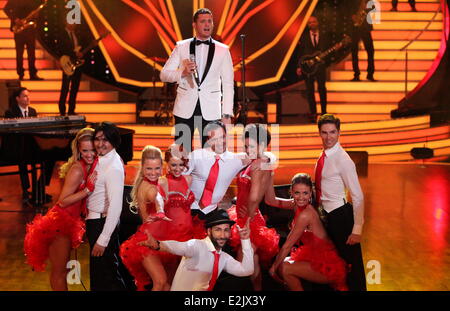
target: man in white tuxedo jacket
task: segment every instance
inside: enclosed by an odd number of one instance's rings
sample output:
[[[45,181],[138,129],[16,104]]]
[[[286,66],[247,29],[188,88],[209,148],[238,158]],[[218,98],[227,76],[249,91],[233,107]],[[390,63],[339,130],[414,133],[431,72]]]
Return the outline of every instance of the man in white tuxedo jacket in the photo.
[[[177,42],[176,46],[161,72],[160,77],[163,82],[174,82],[178,84],[173,113],[175,117],[175,137],[176,143],[184,145],[185,149],[191,151],[192,140],[195,128],[199,131],[203,146],[206,141],[206,137],[203,133],[203,129],[208,122],[221,119],[225,124],[229,124],[233,115],[233,101],[234,91],[233,87],[234,77],[233,66],[230,52],[227,46],[211,38],[213,27],[213,20],[211,10],[203,8],[198,10],[193,17],[193,25],[196,37]]]

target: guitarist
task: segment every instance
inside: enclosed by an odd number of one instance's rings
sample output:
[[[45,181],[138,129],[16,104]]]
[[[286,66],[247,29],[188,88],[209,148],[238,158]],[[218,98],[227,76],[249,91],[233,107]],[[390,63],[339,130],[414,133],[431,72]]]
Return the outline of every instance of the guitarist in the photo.
[[[326,80],[326,64],[320,63],[315,73],[310,75],[307,75],[302,72],[300,64],[297,69],[297,75],[304,75],[305,81],[307,98],[310,108],[310,118],[312,123],[316,122],[317,113],[315,96],[314,93],[315,91],[314,82],[317,81],[318,87],[318,91],[320,96],[321,112],[322,114],[326,114],[327,99]],[[331,41],[328,34],[323,31],[319,28],[319,23],[317,17],[311,16],[307,21],[308,29],[303,34],[300,40],[299,47],[299,53],[300,59],[304,56],[324,51],[331,46]]]
[[[30,76],[30,80],[44,80],[37,75],[37,70],[35,64],[36,34],[36,30],[34,27],[30,27],[22,31],[14,34],[16,54],[16,69],[20,80],[24,80],[24,74],[23,57],[25,45],[27,49],[28,61],[28,65]],[[13,26],[19,26],[24,24],[23,19],[27,17],[30,13],[41,5],[41,1],[37,0],[8,0],[8,1],[4,8],[5,13],[11,19],[11,31],[13,31]]]
[[[59,101],[59,107],[60,115],[63,116],[66,114],[66,104],[67,96],[70,90],[68,105],[68,115],[75,115],[76,99],[81,79],[82,71],[82,66],[75,68],[74,73],[70,76],[63,71],[62,72],[62,83]],[[60,38],[60,44],[63,54],[68,55],[74,59],[82,59],[83,55],[77,47],[81,47],[81,37],[78,24],[69,24],[65,17],[65,28],[62,32]]]
[[[371,32],[373,29],[373,25],[368,23],[367,13],[372,9],[366,9],[367,0],[359,1],[358,11],[352,15],[351,31],[352,47],[351,46],[352,54],[352,63],[354,74],[354,78],[350,81],[360,81],[360,74],[358,52],[359,54],[359,43],[362,39],[368,58],[367,73],[367,80],[374,82],[376,81],[374,78],[375,67],[374,60],[374,46],[372,37]]]

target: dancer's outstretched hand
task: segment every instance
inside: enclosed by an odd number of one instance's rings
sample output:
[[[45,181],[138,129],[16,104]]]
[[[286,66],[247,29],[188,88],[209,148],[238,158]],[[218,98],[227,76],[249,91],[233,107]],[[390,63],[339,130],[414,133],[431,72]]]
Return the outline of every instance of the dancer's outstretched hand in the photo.
[[[137,245],[149,247],[153,249],[157,249],[159,248],[159,244],[157,240],[149,233],[146,230],[145,232],[148,238],[147,239],[147,240],[136,243],[139,244]]]
[[[241,240],[249,239],[250,237],[250,227],[249,222],[250,224],[250,218],[248,218],[243,228],[241,228],[237,223],[236,225],[238,229],[240,236]]]
[[[280,277],[277,272],[277,267],[274,266],[276,265],[272,265],[270,269],[269,268],[269,273],[272,278],[276,281],[282,284],[285,284],[284,280],[281,278]]]
[[[149,215],[145,221],[145,223],[149,223],[163,220],[166,221],[172,221],[172,219],[168,218],[164,213],[160,212],[161,213],[153,214]]]

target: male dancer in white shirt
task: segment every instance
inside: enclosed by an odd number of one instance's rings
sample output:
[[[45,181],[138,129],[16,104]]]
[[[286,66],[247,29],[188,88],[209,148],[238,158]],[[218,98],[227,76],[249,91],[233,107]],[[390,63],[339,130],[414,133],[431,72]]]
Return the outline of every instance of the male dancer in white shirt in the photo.
[[[185,242],[171,241],[157,241],[150,234],[148,240],[140,244],[158,250],[165,251],[176,255],[183,256],[172,283],[171,291],[212,291],[216,281],[221,272],[225,271],[232,275],[242,277],[251,275],[254,269],[253,256],[253,250],[250,240],[249,220],[244,227],[239,229],[243,252],[243,257],[242,262],[237,261],[230,255],[221,250],[231,236],[231,227],[235,222],[230,220],[228,214],[225,210],[219,209],[208,214],[205,224],[208,236],[203,240],[193,239]]]
[[[203,130],[208,121],[219,120],[226,124],[230,124],[233,115],[234,77],[233,65],[229,47],[211,38],[214,26],[212,12],[206,8],[201,8],[194,13],[192,25],[195,31],[195,37],[178,42],[161,72],[160,77],[163,82],[174,82],[178,84],[173,113],[175,118],[175,139],[177,144],[183,144],[186,150],[190,151],[195,128],[199,130],[202,148],[207,140]]]
[[[119,246],[118,225],[122,207],[124,183],[124,168],[123,163],[116,149],[120,144],[120,134],[117,128],[113,123],[107,122],[103,122],[95,129],[94,139],[94,143],[99,159],[98,164],[96,169],[98,176],[93,193],[89,197],[87,203],[88,214],[86,218],[86,232],[89,242],[91,250],[90,263],[90,279],[91,291],[125,290],[125,286],[122,278],[118,270],[119,259],[118,254]]]
[[[325,212],[327,223],[326,228],[331,239],[335,245],[339,254],[349,265],[350,270],[347,279],[347,284],[350,291],[366,291],[366,280],[360,242],[361,238],[364,220],[364,198],[358,178],[355,165],[349,155],[341,146],[339,142],[340,130],[340,120],[331,114],[325,114],[320,117],[318,123],[319,133],[322,140],[324,150],[321,157],[317,163],[315,177],[317,199]],[[352,204],[346,201],[346,191],[349,191],[352,199]]]
[[[234,153],[227,150],[227,139],[226,126],[220,121],[212,121],[204,128],[207,134],[208,140],[204,148],[195,150],[189,154],[189,166],[188,171],[184,174],[192,176],[192,181],[190,189],[194,193],[196,200],[191,206],[192,215],[204,219],[205,215],[217,209],[218,205],[222,200],[231,182],[240,171],[249,164],[251,160],[246,153]],[[217,180],[212,195],[210,203],[206,206],[202,205],[201,200],[210,171],[213,165],[216,161],[216,157],[219,158],[218,162],[219,168]],[[275,155],[266,151],[266,158],[255,160],[256,161],[264,161],[274,165],[276,161]]]

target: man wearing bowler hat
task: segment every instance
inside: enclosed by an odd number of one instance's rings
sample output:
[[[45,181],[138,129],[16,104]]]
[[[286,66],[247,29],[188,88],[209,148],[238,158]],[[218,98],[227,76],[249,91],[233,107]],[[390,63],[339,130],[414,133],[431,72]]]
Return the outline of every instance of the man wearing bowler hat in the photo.
[[[251,246],[250,239],[249,220],[243,228],[238,227],[242,244],[243,256],[242,263],[236,260],[228,254],[221,250],[231,236],[231,228],[235,222],[230,219],[226,211],[222,209],[217,209],[207,215],[205,226],[207,230],[207,237],[201,240],[193,239],[185,242],[171,241],[159,241],[155,239],[147,233],[149,239],[141,244],[156,250],[165,251],[176,255],[183,256],[172,283],[171,291],[212,291],[219,275],[224,270],[230,274],[237,276],[248,276],[252,274],[254,269],[253,258],[253,250]]]

